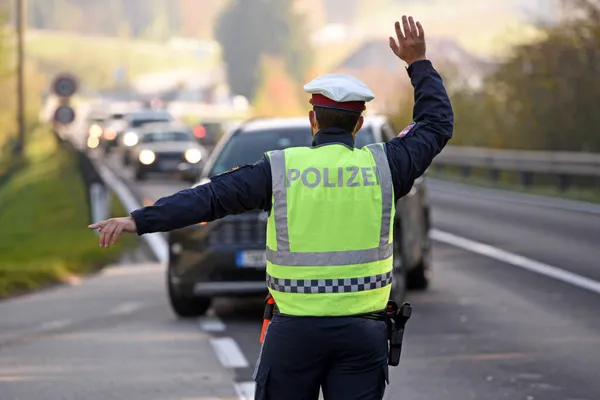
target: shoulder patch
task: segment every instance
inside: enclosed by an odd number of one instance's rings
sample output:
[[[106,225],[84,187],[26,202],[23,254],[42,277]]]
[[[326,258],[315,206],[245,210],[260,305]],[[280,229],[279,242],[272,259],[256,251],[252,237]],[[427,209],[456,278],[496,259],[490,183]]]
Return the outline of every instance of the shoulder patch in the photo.
[[[212,177],[213,178],[217,178],[225,176],[230,174],[240,169],[240,168],[249,167],[249,165],[243,165],[241,166],[236,166],[227,171],[223,172]]]
[[[407,135],[414,127],[416,124],[417,123],[413,122],[412,123],[406,126],[397,136],[398,137],[403,137]]]

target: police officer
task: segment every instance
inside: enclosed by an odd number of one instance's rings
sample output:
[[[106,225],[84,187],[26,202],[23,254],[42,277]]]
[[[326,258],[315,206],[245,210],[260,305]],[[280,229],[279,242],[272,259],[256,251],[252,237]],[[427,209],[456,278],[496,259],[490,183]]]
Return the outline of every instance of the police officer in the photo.
[[[397,41],[390,36],[390,49],[408,65],[407,71],[415,90],[414,120],[394,140],[354,149],[354,136],[363,123],[362,110],[374,96],[367,86],[355,78],[338,74],[320,77],[306,85],[314,109],[308,113],[314,137],[313,146],[268,152],[263,159],[212,178],[210,183],[182,191],[133,212],[129,217],[109,219],[89,226],[100,231],[100,245],[106,247],[116,242],[121,232],[145,233],[178,229],[189,225],[255,209],[269,211],[267,234],[267,285],[279,311],[269,324],[255,370],[256,399],[317,400],[320,388],[327,400],[382,400],[388,378],[386,325],[383,321],[370,317],[385,309],[390,293],[392,278],[393,221],[396,201],[410,191],[415,179],[420,177],[453,135],[453,112],[441,78],[425,55],[424,31],[420,23],[404,16],[395,26]]]

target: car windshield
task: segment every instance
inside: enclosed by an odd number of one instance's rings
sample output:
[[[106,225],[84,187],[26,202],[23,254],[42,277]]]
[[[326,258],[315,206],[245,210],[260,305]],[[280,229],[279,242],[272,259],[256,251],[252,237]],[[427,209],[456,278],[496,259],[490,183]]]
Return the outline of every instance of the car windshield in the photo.
[[[242,133],[237,133],[231,137],[219,155],[208,176],[213,176],[227,171],[237,166],[256,162],[262,158],[264,153],[273,150],[280,150],[290,147],[307,146],[311,146],[312,140],[312,136],[309,128],[285,128],[277,130],[270,130]],[[361,148],[366,145],[374,143],[375,139],[371,128],[363,128],[356,134],[356,148]]]
[[[147,133],[143,136],[141,141],[144,143],[150,143],[170,141],[171,142],[189,142],[193,140],[190,135],[184,132],[176,131],[162,131],[160,132],[155,132]]]
[[[162,118],[142,119],[135,119],[131,121],[131,127],[134,128],[138,128],[146,124],[150,123],[165,122],[169,122],[169,118]]]

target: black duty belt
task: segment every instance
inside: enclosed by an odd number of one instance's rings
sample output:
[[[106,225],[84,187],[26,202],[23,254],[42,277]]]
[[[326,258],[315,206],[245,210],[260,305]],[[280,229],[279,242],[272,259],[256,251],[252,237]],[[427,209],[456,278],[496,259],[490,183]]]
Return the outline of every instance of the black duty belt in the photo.
[[[389,343],[388,358],[388,365],[393,366],[399,365],[403,340],[403,336],[406,324],[412,313],[412,306],[408,303],[404,303],[399,308],[396,302],[389,300],[386,309],[379,311],[369,313],[345,316],[340,316],[340,318],[356,317],[377,320],[386,322]],[[261,334],[261,343],[263,340],[266,327],[274,315],[279,315],[289,317],[295,316],[280,313],[276,304],[269,294],[265,301],[266,304],[263,318],[264,322]]]

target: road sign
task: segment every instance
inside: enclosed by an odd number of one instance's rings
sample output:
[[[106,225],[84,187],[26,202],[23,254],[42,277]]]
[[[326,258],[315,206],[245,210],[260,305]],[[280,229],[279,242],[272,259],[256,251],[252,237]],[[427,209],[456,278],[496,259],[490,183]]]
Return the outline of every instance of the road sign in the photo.
[[[52,86],[54,94],[61,97],[70,97],[74,95],[77,90],[77,82],[76,78],[72,75],[68,74],[64,74],[57,76],[54,81]]]
[[[59,105],[55,111],[53,118],[55,122],[65,125],[72,123],[75,119],[75,112],[71,106],[65,105]]]

